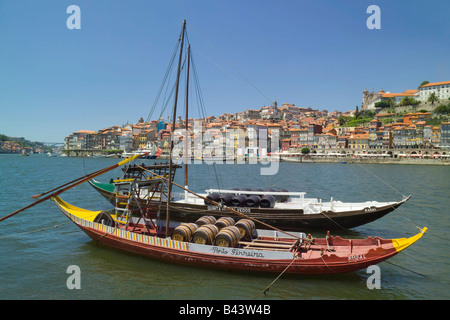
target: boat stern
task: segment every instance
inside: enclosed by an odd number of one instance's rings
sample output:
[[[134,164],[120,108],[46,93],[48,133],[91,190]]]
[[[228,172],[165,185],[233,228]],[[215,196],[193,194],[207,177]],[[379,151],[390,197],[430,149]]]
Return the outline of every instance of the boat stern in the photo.
[[[60,198],[60,197],[56,196],[52,198],[52,199],[61,211],[72,220],[74,221],[76,218],[88,221],[94,221],[95,217],[102,211],[92,211],[83,209],[72,205],[64,201]]]

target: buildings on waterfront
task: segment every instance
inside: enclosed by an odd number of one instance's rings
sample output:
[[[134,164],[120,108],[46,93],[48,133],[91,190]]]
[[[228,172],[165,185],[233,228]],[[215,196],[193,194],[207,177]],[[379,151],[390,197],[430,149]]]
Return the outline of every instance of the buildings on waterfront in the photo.
[[[382,89],[375,93],[373,89],[371,93],[366,89],[363,93],[363,99],[362,104],[363,108],[370,110],[375,110],[378,102],[386,101],[391,101],[397,105],[401,104],[402,100],[405,98],[409,98],[424,103],[428,101],[431,95],[433,95],[439,100],[448,101],[450,98],[450,81],[439,82],[429,83],[423,84],[416,89],[408,89],[401,93],[396,93],[386,92]]]
[[[420,110],[420,112],[398,112],[394,109],[386,110],[373,108],[377,102],[389,99],[396,104],[406,97],[413,97],[417,101],[428,101],[429,96],[434,92],[439,98],[438,103],[445,103],[450,110],[450,81],[424,84],[416,90],[407,90],[399,95],[382,91],[375,93],[364,92],[361,110],[364,116],[353,124],[343,124],[341,119],[353,119],[357,110],[344,112],[321,110],[298,107],[292,104],[285,103],[278,107],[276,102],[269,106],[249,109],[235,114],[225,113],[217,117],[213,116],[198,120],[202,132],[194,132],[194,119],[189,120],[190,135],[207,133],[213,139],[230,138],[230,132],[244,133],[246,150],[241,152],[248,152],[252,138],[250,132],[255,133],[257,139],[259,130],[266,130],[268,142],[266,151],[271,151],[269,142],[277,131],[278,147],[281,153],[297,153],[306,148],[315,154],[328,150],[345,150],[355,153],[368,153],[399,149],[440,149],[445,154],[450,147],[450,135],[448,117],[446,121],[435,121],[436,118],[432,111]],[[145,123],[142,117],[138,123],[121,126],[114,126],[96,131],[79,130],[65,138],[65,150],[70,151],[129,151],[145,147],[149,141],[154,143],[168,153],[169,143],[172,131],[172,124],[165,123],[162,118]],[[185,129],[185,120],[179,118],[174,129]],[[369,118],[364,115],[368,110],[373,115]],[[203,145],[212,143],[203,141]]]

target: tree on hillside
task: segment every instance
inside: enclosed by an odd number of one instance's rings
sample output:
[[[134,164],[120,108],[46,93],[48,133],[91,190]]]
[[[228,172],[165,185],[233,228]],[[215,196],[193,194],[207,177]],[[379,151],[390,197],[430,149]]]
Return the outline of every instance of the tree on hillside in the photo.
[[[389,105],[391,107],[395,107],[395,103],[394,99],[390,98],[389,97],[386,101]]]
[[[420,102],[420,101],[413,99],[415,98],[409,97],[405,97],[401,100],[400,105],[402,106],[406,106],[410,105],[415,106],[421,103]]]
[[[339,116],[338,118],[338,122],[340,126],[346,125],[344,124],[351,119],[350,118],[350,117],[343,116]]]
[[[446,115],[450,114],[450,102],[448,105],[444,105],[444,104],[438,106],[434,111],[435,113],[440,114],[448,114]]]
[[[434,92],[429,95],[431,96],[429,96],[427,101],[430,102],[431,102],[432,105],[439,100],[435,93]]]
[[[375,102],[375,107],[376,109],[383,108],[383,109],[385,108],[389,108],[390,106],[388,102],[386,101],[380,101],[376,103]]]
[[[429,84],[429,81],[424,81],[418,86],[420,87],[424,85]]]

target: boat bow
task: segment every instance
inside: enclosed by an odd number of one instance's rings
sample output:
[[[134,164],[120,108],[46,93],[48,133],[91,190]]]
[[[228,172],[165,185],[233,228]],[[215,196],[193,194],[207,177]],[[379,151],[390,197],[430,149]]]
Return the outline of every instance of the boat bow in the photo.
[[[393,245],[397,252],[399,252],[405,249],[417,241],[425,234],[428,229],[427,227],[422,228],[424,229],[420,229],[420,232],[414,236],[410,237],[411,238],[406,238],[392,239],[392,241]]]

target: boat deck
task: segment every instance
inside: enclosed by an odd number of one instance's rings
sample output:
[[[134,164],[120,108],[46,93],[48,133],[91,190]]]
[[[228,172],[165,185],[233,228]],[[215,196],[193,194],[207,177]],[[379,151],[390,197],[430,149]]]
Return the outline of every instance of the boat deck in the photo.
[[[273,208],[265,208],[271,210],[278,209],[283,210],[292,209],[290,210],[303,209],[305,214],[312,213],[316,213],[324,211],[342,212],[362,210],[374,207],[386,207],[396,205],[398,202],[380,202],[376,201],[354,202],[345,202],[332,200],[330,201],[323,202],[315,198],[295,198],[291,197],[288,201],[284,202],[277,201]],[[184,193],[179,193],[174,196],[172,203],[195,205],[205,205],[204,200],[198,197],[189,194],[186,198]],[[205,197],[209,194],[200,194],[201,196]]]

